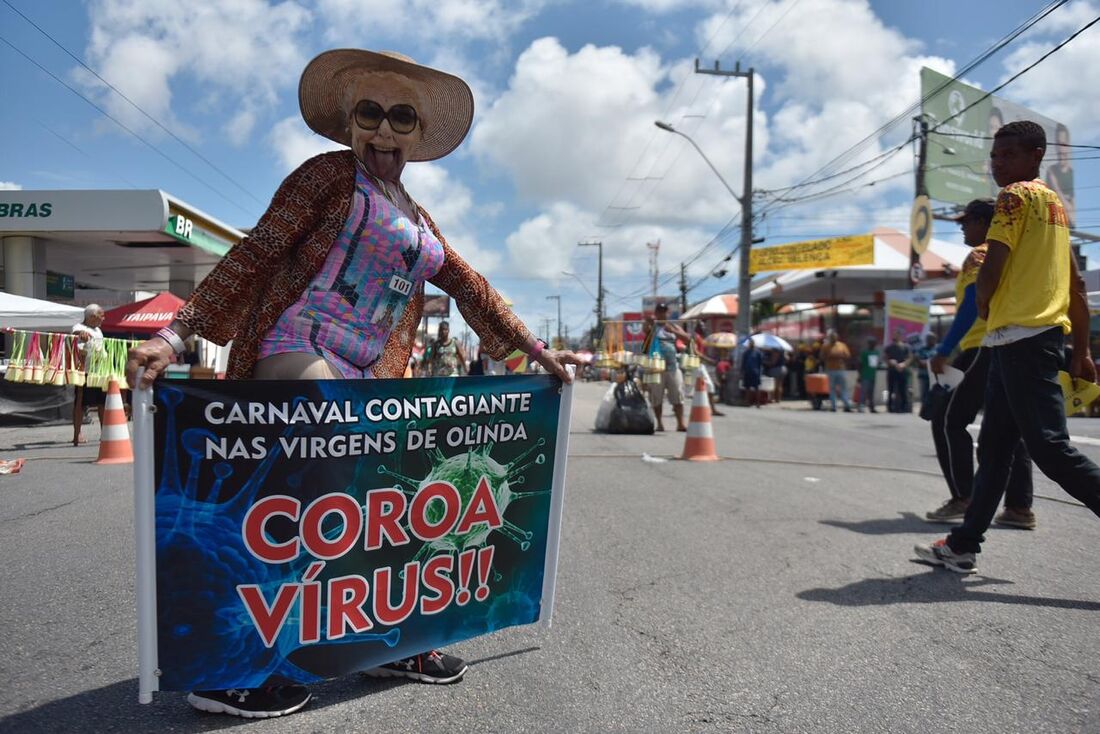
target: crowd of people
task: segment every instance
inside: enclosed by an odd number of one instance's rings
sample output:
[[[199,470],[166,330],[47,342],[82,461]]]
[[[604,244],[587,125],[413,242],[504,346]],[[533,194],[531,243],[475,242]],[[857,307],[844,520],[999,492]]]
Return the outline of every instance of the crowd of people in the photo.
[[[890,343],[880,350],[876,336],[867,337],[864,347],[857,353],[833,330],[829,330],[822,340],[801,341],[790,350],[773,348],[760,348],[747,343],[741,354],[741,387],[745,404],[760,404],[750,393],[759,391],[764,377],[770,378],[770,400],[778,402],[784,399],[806,399],[813,395],[806,382],[807,375],[824,374],[828,381],[828,400],[833,411],[841,404],[845,412],[878,412],[877,384],[880,371],[885,374],[884,404],[888,412],[907,413],[913,410],[915,403],[924,403],[931,384],[928,374],[928,366],[939,345],[937,336],[931,332],[914,344],[900,331],[895,332]],[[854,384],[849,385],[848,372],[856,373]]]
[[[787,395],[806,396],[808,374],[825,372],[832,411],[840,400],[844,409],[877,412],[878,373],[885,372],[885,405],[889,412],[909,413],[917,401],[931,427],[933,443],[949,495],[942,505],[924,514],[929,523],[959,523],[946,537],[914,548],[918,559],[964,574],[977,572],[976,559],[991,523],[1029,530],[1038,527],[1033,505],[1032,464],[1095,514],[1100,515],[1100,468],[1070,443],[1060,371],[1068,372],[1072,381],[1096,382],[1097,368],[1090,349],[1090,315],[1084,283],[1069,241],[1070,216],[1058,187],[1038,177],[1048,143],[1042,126],[1030,121],[1016,121],[999,128],[994,137],[989,166],[1000,190],[997,198],[972,200],[956,219],[970,251],[956,280],[956,313],[951,328],[941,341],[934,333],[913,340],[900,330],[890,333],[890,343],[881,349],[871,336],[857,357],[833,330],[821,342],[801,343],[787,355],[788,372],[775,372],[775,379],[785,378]],[[768,358],[750,342],[741,354],[741,387],[747,395],[759,390],[763,375],[780,361]],[[975,468],[974,442],[967,428],[982,411]],[[851,367],[857,372],[856,400],[850,400],[846,376]],[[952,385],[945,378],[951,357],[951,367],[959,377]]]
[[[450,247],[426,211],[405,189],[400,179],[406,162],[435,160],[453,151],[467,134],[473,115],[472,93],[463,80],[396,54],[344,49],[323,53],[308,64],[300,82],[301,115],[314,131],[346,147],[308,160],[286,178],[261,220],[196,289],[172,325],[131,351],[127,370],[131,382],[142,367],[145,388],[184,350],[184,340],[196,334],[221,344],[233,339],[228,379],[361,379],[399,377],[409,372],[426,280],[451,295],[481,343],[473,365],[444,321],[417,366],[419,375],[452,376],[485,371],[486,359],[500,361],[518,349],[549,373],[570,382],[566,367],[584,363],[571,352],[553,350],[532,335],[485,280]],[[1070,445],[1057,370],[1064,368],[1064,335],[1074,338],[1069,370],[1073,377],[1095,381],[1084,289],[1069,248],[1067,218],[1056,193],[1037,178],[1047,141],[1040,125],[1014,121],[997,130],[991,157],[993,173],[1002,190],[996,202],[973,202],[959,219],[973,252],[959,279],[959,316],[941,344],[932,336],[915,345],[896,331],[883,349],[870,337],[858,354],[833,331],[820,342],[799,344],[794,350],[759,348],[749,339],[736,366],[746,396],[756,405],[765,376],[773,382],[772,400],[807,396],[807,375],[822,371],[827,377],[831,410],[876,412],[877,375],[886,372],[886,410],[905,413],[928,398],[934,378],[957,351],[953,366],[966,376],[931,423],[935,446],[951,497],[927,515],[932,522],[962,522],[947,538],[915,548],[920,559],[963,573],[973,573],[985,533],[1007,491],[1006,510],[996,519],[1034,528],[1030,462],[1100,515],[1100,468]],[[664,402],[669,401],[678,431],[685,431],[685,385],[677,345],[700,345],[704,334],[669,320],[667,306],[661,303],[646,324],[647,343],[664,358],[664,371],[648,385],[658,430],[664,430]],[[193,691],[187,700],[198,709],[246,717],[281,716],[301,709],[311,698],[305,687],[274,680],[262,690]],[[458,681],[468,672],[466,662],[433,649],[368,672],[440,684]],[[707,391],[711,401],[735,371],[728,352],[707,364]],[[76,331],[88,349],[95,348],[102,311],[92,308]],[[976,475],[967,426],[984,407]],[[858,376],[852,396],[846,373],[854,368]],[[79,411],[100,398],[85,392]],[[83,440],[74,416],[74,444]]]

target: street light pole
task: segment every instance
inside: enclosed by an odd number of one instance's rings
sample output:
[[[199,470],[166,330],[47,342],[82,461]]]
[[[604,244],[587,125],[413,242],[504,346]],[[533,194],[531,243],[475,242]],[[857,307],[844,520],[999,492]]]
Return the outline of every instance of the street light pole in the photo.
[[[584,242],[578,243],[578,246],[594,246],[598,248],[598,282],[596,311],[597,319],[596,339],[602,338],[603,328],[603,322],[604,292],[602,284],[602,241],[595,241],[593,242]]]
[[[752,220],[753,117],[754,91],[753,87],[754,69],[750,68],[746,71],[741,71],[739,61],[732,71],[720,69],[717,61],[713,70],[700,68],[697,58],[695,64],[695,73],[732,77],[744,77],[747,83],[746,134],[744,172],[742,195],[738,196],[691,137],[677,130],[670,124],[658,121],[655,125],[664,130],[675,133],[688,140],[716,175],[728,191],[741,205],[741,227],[737,330],[740,336],[747,337],[751,331],[751,295],[750,258],[753,241]]]
[[[547,300],[557,300],[557,335],[558,345],[554,348],[561,349],[562,347],[562,332],[561,309],[561,295],[554,295],[550,296],[545,296]]]

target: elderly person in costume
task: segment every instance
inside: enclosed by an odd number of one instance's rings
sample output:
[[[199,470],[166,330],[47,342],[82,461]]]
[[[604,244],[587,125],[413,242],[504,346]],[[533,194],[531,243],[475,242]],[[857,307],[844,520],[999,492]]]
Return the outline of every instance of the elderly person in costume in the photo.
[[[234,247],[198,287],[170,327],[131,351],[127,374],[146,368],[141,387],[149,387],[193,333],[220,344],[233,340],[227,375],[230,379],[341,379],[402,377],[408,363],[422,309],[425,280],[451,295],[487,353],[499,360],[519,348],[550,372],[567,381],[566,364],[580,364],[574,354],[546,349],[511,312],[496,291],[448,245],[431,218],[404,188],[400,177],[407,162],[436,160],[456,149],[470,129],[474,102],[468,85],[458,77],[420,65],[397,53],[344,49],[324,52],[308,64],[299,83],[299,102],[304,119],[315,132],[351,148],[319,155],[303,163],[285,179],[251,235]],[[251,717],[277,716],[297,711],[311,696],[302,685],[247,691],[196,691],[187,698],[198,709]],[[465,674],[466,664],[458,658],[432,651],[367,672],[437,683],[455,682]]]

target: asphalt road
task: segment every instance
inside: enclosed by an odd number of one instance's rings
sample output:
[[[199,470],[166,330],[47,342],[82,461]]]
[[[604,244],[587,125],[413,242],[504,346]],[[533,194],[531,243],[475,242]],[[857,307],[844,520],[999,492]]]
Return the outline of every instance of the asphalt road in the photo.
[[[460,685],[438,687],[349,676],[315,687],[315,700],[296,716],[258,723],[193,711],[178,693],[157,694],[152,705],[137,704],[131,468],[92,465],[96,447],[68,447],[66,427],[0,429],[0,458],[29,457],[22,474],[0,478],[0,732],[196,732],[246,727],[263,732],[921,732],[1100,732],[1100,565],[1096,563],[1100,521],[1037,473],[1037,531],[992,530],[979,561],[982,573],[967,578],[912,562],[911,546],[943,532],[918,518],[945,498],[926,425],[915,416],[828,413],[785,409],[731,409],[714,423],[721,462],[643,461],[642,454],[667,458],[680,453],[684,435],[608,436],[590,432],[603,385],[578,385],[572,436],[557,602],[552,630],[520,627],[451,647],[471,662],[471,671]],[[1100,421],[1073,419],[1070,427],[1085,452],[1100,462]]]

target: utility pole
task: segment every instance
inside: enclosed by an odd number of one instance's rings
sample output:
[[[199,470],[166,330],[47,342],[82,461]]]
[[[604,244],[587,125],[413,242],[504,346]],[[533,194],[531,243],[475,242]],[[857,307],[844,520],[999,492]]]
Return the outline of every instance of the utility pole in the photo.
[[[598,282],[596,312],[597,319],[596,336],[597,339],[602,338],[603,331],[604,309],[604,292],[602,284],[602,241],[593,241],[577,243],[580,247],[593,246],[598,248]]]
[[[923,115],[914,119],[918,128],[918,164],[916,169],[915,193],[917,197],[928,194],[925,176],[925,172],[927,160],[928,122]],[[910,266],[908,276],[909,289],[916,288],[917,280],[914,275],[919,266],[921,256],[911,244],[910,255]],[[887,336],[884,335],[884,343]]]
[[[744,169],[744,182],[740,199],[742,212],[738,293],[738,307],[737,330],[740,337],[747,337],[751,331],[751,297],[750,256],[753,239],[752,207],[753,199],[752,179],[753,159],[753,104],[754,100],[753,83],[754,69],[750,67],[747,71],[740,71],[740,61],[736,63],[734,70],[721,70],[719,62],[715,61],[713,70],[700,68],[698,59],[695,59],[695,73],[732,77],[746,78],[747,84],[746,134]]]
[[[649,251],[649,258],[650,272],[652,283],[652,295],[655,300],[657,296],[659,269],[658,257],[660,246],[660,239],[655,243],[647,243],[647,248]]]
[[[557,300],[557,338],[558,342],[557,349],[561,349],[562,332],[561,311],[561,295],[553,295],[551,296],[546,296],[547,300]]]
[[[680,269],[680,291],[681,311],[681,315],[687,311],[687,291],[686,268],[685,264],[681,262]]]

